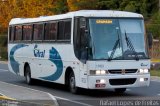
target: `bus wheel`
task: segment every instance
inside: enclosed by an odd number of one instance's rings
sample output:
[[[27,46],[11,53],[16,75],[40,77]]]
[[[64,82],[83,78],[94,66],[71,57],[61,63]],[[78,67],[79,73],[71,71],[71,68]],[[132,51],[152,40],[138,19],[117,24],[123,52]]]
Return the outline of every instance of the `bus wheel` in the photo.
[[[117,88],[116,87],[115,92],[121,94],[125,92],[126,90],[126,88]]]
[[[69,88],[71,93],[76,94],[78,93],[78,87],[76,87],[76,83],[74,74],[75,73],[71,72],[69,78]]]
[[[33,81],[32,81],[30,68],[29,66],[26,66],[25,70],[25,74],[26,82],[28,85],[31,85]]]

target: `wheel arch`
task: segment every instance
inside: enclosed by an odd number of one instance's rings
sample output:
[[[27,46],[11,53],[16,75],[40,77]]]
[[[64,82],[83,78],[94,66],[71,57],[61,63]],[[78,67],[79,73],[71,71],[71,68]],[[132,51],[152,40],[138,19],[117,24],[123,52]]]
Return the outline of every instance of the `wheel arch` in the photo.
[[[67,85],[69,84],[69,76],[72,71],[74,75],[75,74],[72,68],[72,66],[71,68],[70,66],[66,68],[65,75],[65,80],[64,78],[65,82],[64,80],[66,86]]]
[[[23,68],[24,72],[24,77],[26,72],[26,67],[30,65],[29,64],[27,61],[24,65],[24,70]]]

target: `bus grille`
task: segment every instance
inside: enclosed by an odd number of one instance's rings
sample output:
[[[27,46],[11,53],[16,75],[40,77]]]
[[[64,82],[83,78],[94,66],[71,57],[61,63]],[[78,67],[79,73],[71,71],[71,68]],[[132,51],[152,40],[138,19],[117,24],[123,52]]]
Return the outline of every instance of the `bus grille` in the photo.
[[[126,69],[124,70],[109,70],[107,71],[111,74],[124,74],[127,73],[125,74],[130,73],[136,73],[137,71],[137,69]]]
[[[136,78],[127,78],[123,79],[109,79],[109,83],[112,85],[125,85],[134,84],[136,80]]]

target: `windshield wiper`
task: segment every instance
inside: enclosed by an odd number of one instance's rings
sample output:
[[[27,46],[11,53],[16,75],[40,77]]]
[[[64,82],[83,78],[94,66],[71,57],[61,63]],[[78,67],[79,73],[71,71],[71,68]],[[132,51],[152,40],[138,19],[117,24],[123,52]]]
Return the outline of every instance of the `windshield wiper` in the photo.
[[[120,49],[120,36],[118,32],[117,30],[117,32],[118,38],[115,43],[110,56],[108,59],[108,61],[111,61],[112,60],[116,50],[116,49],[118,45]]]
[[[134,52],[135,56],[135,58],[138,62],[139,58],[136,51],[135,50],[133,45],[130,39],[127,35],[126,30],[125,32],[125,39],[127,44],[127,48],[128,46],[130,50]]]

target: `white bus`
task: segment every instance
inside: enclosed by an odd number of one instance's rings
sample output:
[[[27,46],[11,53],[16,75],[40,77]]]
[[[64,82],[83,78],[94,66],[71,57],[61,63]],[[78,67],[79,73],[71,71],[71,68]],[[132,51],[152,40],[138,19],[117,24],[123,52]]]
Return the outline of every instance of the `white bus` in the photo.
[[[52,82],[63,84],[67,85],[72,93],[77,93],[79,88],[94,89],[115,89],[116,92],[122,93],[127,89],[125,88],[136,87],[149,86],[150,82],[150,59],[149,59],[144,26],[144,19],[142,15],[135,13],[119,11],[95,10],[82,10],[64,14],[52,16],[43,16],[36,18],[16,18],[11,20],[9,26],[9,33],[8,54],[9,60],[8,65],[10,71],[18,75],[26,77],[26,82],[31,85],[33,79],[37,79]]]

